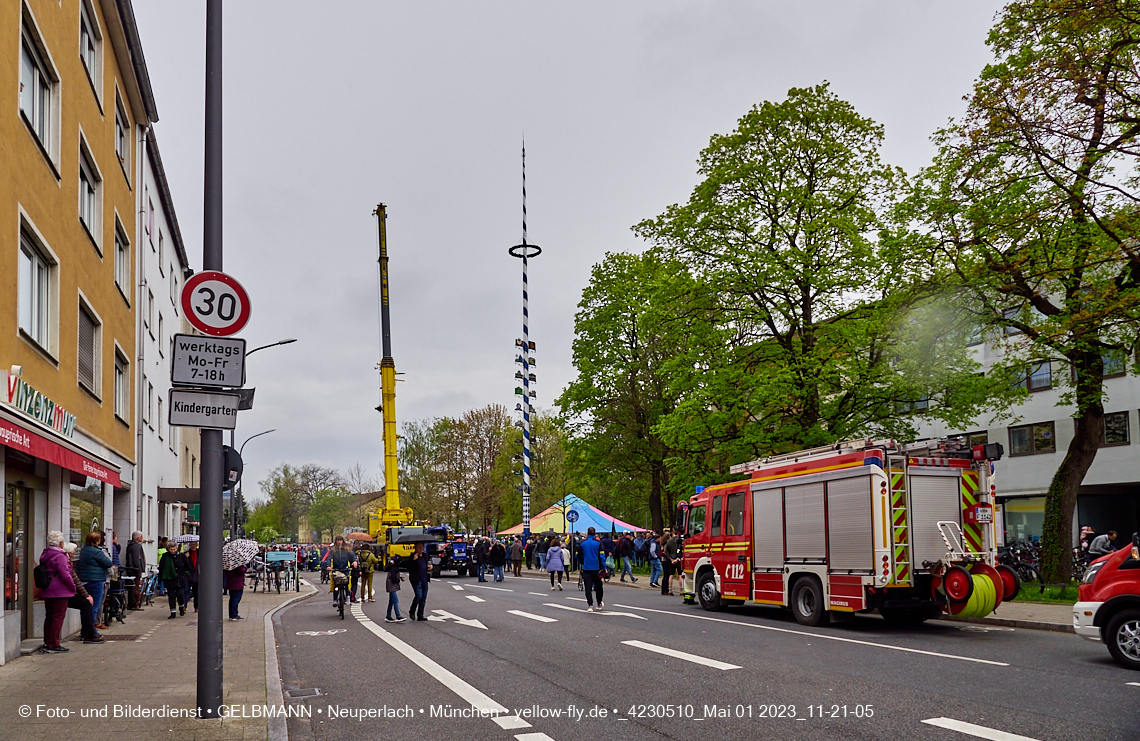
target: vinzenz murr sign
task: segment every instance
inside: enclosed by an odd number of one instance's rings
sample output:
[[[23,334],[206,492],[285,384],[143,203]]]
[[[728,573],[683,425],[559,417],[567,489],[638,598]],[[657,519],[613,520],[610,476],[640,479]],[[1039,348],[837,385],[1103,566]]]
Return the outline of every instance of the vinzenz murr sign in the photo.
[[[76,417],[21,379],[11,374],[7,374],[6,402],[23,413],[69,438],[73,438],[76,422]]]

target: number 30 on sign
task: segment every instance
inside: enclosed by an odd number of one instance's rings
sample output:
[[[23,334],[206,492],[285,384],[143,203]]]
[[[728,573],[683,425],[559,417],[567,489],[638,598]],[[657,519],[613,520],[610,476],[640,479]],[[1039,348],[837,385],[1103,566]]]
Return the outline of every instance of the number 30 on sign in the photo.
[[[248,295],[238,281],[226,274],[216,271],[203,271],[192,276],[184,285],[181,295],[181,305],[189,322],[200,331],[210,336],[230,336],[241,330],[248,321],[251,309]]]

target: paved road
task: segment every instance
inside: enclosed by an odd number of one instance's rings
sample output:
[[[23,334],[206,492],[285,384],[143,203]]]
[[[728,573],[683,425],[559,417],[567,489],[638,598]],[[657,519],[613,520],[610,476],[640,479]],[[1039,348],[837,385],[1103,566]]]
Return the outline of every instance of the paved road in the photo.
[[[365,737],[417,741],[427,738],[537,741],[606,738],[635,739],[926,739],[958,741],[973,738],[961,729],[1004,741],[1070,739],[1108,741],[1140,738],[1140,685],[1140,676],[1113,665],[1104,647],[1067,634],[933,622],[914,629],[894,629],[872,616],[820,629],[802,628],[778,609],[742,608],[710,613],[647,590],[607,587],[605,611],[591,614],[573,581],[564,592],[551,592],[546,581],[526,576],[498,584],[448,577],[432,581],[427,608],[436,621],[386,625],[383,601],[357,606],[341,622],[324,594],[285,610],[278,631],[286,685],[319,689],[323,697],[307,701],[313,719],[290,721],[290,739],[328,741]],[[414,719],[329,717],[337,709],[410,709]],[[455,717],[473,707],[511,714]],[[413,595],[406,584],[400,594],[405,610]]]

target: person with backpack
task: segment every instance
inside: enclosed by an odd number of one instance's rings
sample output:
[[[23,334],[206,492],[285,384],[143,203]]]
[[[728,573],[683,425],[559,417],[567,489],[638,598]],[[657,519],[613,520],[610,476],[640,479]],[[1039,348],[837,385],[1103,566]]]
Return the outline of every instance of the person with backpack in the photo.
[[[178,555],[178,543],[173,540],[168,540],[166,553],[162,554],[159,560],[159,578],[163,583],[167,593],[170,612],[168,619],[173,619],[185,614],[186,604],[182,582],[184,575],[184,561]]]
[[[386,622],[393,623],[401,623],[407,620],[400,615],[398,591],[403,580],[400,571],[400,557],[393,557],[389,565],[386,577],[385,588],[388,595],[388,604],[386,616]]]
[[[47,539],[47,546],[41,554],[39,564],[34,570],[35,585],[40,589],[45,606],[43,651],[51,653],[60,653],[69,652],[68,648],[60,646],[61,634],[69,600],[76,594],[76,583],[69,558],[63,548],[64,537],[61,531],[49,531]]]
[[[650,565],[650,586],[655,587],[660,587],[659,581],[662,575],[661,546],[655,533],[651,532],[646,539],[646,555]]]

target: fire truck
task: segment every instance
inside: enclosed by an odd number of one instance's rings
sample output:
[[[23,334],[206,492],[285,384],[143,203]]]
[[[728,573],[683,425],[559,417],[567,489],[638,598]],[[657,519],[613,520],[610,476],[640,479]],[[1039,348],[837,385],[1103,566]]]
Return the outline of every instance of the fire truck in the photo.
[[[916,623],[943,614],[965,617],[984,617],[1019,592],[1020,583],[1014,570],[996,564],[996,536],[993,509],[995,486],[993,462],[1003,455],[1000,443],[969,447],[957,438],[943,438],[899,444],[892,440],[857,440],[768,458],[732,467],[732,473],[749,475],[749,479],[702,488],[678,506],[676,524],[683,537],[683,575],[686,603],[698,602],[706,611],[747,604],[789,607],[799,624],[815,626],[840,616],[876,610],[892,623]]]

